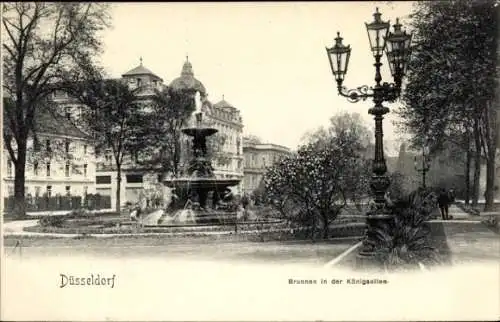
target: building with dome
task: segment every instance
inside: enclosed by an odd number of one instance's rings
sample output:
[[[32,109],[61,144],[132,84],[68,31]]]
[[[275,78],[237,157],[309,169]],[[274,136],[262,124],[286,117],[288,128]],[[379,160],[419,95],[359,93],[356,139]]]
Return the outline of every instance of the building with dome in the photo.
[[[212,162],[216,177],[223,178],[236,178],[243,179],[243,124],[239,110],[223,98],[218,102],[214,104],[208,100],[208,93],[202,82],[195,77],[192,64],[187,58],[183,65],[179,76],[175,78],[167,85],[162,78],[145,66],[141,57],[139,65],[121,75],[120,79],[132,89],[140,88],[139,97],[145,101],[144,107],[147,108],[147,102],[156,90],[162,90],[168,87],[185,90],[192,90],[194,95],[198,91],[209,124],[219,130],[218,135],[221,145]],[[122,166],[121,197],[122,203],[138,201],[141,194],[146,190],[160,184],[158,175],[144,170],[134,162],[133,158],[127,157]],[[107,151],[102,157],[98,157],[95,161],[95,171],[90,174],[96,179],[84,184],[89,186],[88,191],[111,197],[111,206],[115,205],[117,175],[111,151]],[[53,100],[60,106],[63,114],[67,118],[76,121],[82,107],[65,93],[56,93]],[[181,149],[187,149],[188,136],[181,142],[185,144]],[[242,193],[242,185],[235,187],[237,193]]]
[[[140,60],[140,65],[127,72],[122,75],[122,80],[128,84],[130,88],[134,89],[140,87],[142,88],[140,95],[152,95],[155,89],[158,90],[162,90],[165,86],[163,83],[163,79],[155,74],[144,66],[143,66],[142,57]]]
[[[183,65],[180,76],[171,81],[168,86],[175,89],[184,90],[191,90],[195,93],[199,93],[203,109],[207,118],[206,122],[218,130],[215,139],[219,138],[220,148],[212,161],[215,176],[219,178],[224,178],[243,179],[243,127],[242,118],[238,109],[224,99],[224,97],[218,102],[214,104],[208,98],[208,93],[202,82],[195,78],[192,65],[186,56],[186,60]],[[189,143],[189,136],[184,138],[184,144],[183,148],[186,149]],[[235,187],[237,193],[242,193],[242,185]]]
[[[202,100],[206,98],[207,94],[206,90],[202,82],[195,78],[192,65],[186,56],[186,60],[183,65],[180,76],[171,81],[168,87],[178,90],[191,90],[194,92],[199,92],[201,96]]]
[[[121,79],[132,88],[141,87],[140,96],[147,101],[148,97],[154,94],[154,89],[161,90],[167,87],[182,90],[190,90],[194,93],[198,92],[204,108],[205,108],[207,121],[214,127],[219,130],[218,136],[222,139],[223,144],[212,162],[214,167],[214,174],[220,178],[243,178],[243,154],[242,139],[243,127],[242,120],[239,110],[223,99],[219,103],[212,104],[208,99],[208,93],[202,82],[196,78],[190,61],[186,58],[181,70],[180,76],[176,77],[166,86],[163,79],[144,66],[141,59],[140,65],[123,74]],[[157,174],[146,173],[130,159],[123,166],[122,173],[121,202],[137,202],[141,192],[159,183]],[[101,158],[97,166],[98,171],[96,175],[96,189],[100,194],[111,196],[113,206],[116,193],[116,172],[113,168],[113,160],[111,156]],[[182,149],[186,149],[189,143],[187,135],[183,141]],[[241,193],[243,187],[238,185],[236,193]]]

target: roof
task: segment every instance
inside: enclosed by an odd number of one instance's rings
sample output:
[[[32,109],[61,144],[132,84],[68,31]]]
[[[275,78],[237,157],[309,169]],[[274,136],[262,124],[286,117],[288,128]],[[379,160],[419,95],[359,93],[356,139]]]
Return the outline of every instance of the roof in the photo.
[[[50,111],[46,108],[42,108],[37,111],[36,118],[35,131],[41,133],[51,134],[55,135],[76,137],[78,138],[87,139],[90,137],[78,128],[75,124],[68,120],[63,116],[54,111]]]
[[[264,150],[280,152],[291,153],[291,151],[288,147],[272,143],[260,143],[246,142],[244,141],[243,145],[243,149],[246,150],[250,149],[257,150]]]
[[[229,108],[234,109],[236,108],[225,100],[223,98],[222,100],[215,104],[214,103],[214,107],[219,108]]]
[[[203,84],[198,80],[194,77],[194,73],[192,67],[192,65],[187,59],[183,66],[180,77],[178,77],[171,82],[169,86],[175,89],[185,90],[185,89],[197,91],[204,96],[206,95],[206,90]]]
[[[124,77],[129,76],[148,75],[152,76],[161,80],[161,78],[155,74],[150,70],[142,65],[142,61],[141,64],[138,66],[129,71],[122,75]]]

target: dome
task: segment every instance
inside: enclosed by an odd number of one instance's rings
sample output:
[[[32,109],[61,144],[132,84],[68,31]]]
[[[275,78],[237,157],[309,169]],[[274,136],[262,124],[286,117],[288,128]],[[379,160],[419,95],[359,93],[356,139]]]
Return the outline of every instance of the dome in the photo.
[[[171,82],[169,86],[174,89],[181,90],[187,90],[185,89],[197,91],[203,96],[206,96],[206,90],[204,86],[200,81],[195,78],[191,63],[187,59],[182,68],[181,76],[175,79]]]
[[[223,109],[227,109],[227,108],[231,109],[235,109],[235,107],[231,104],[226,101],[223,96],[223,99],[214,105],[214,107]]]
[[[127,72],[122,75],[122,77],[125,77],[130,76],[128,77],[136,76],[147,75],[161,80],[161,77],[160,77],[155,74],[150,70],[142,65],[142,56],[140,60],[140,65]]]

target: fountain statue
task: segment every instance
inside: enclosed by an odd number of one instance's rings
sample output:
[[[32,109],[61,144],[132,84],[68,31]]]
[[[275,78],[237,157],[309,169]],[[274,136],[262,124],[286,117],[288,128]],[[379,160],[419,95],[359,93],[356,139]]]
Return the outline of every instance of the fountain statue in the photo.
[[[196,108],[191,117],[191,121],[188,127],[182,129],[182,132],[192,138],[192,149],[193,155],[187,167],[187,176],[171,178],[164,180],[164,184],[171,189],[175,195],[171,200],[169,209],[160,220],[161,224],[190,223],[199,223],[215,221],[219,218],[222,212],[217,206],[227,192],[229,187],[236,186],[240,181],[240,179],[221,179],[215,177],[213,168],[207,150],[207,138],[217,133],[218,130],[206,124],[206,114],[198,91],[195,97]],[[236,219],[236,211],[234,211],[234,216]]]

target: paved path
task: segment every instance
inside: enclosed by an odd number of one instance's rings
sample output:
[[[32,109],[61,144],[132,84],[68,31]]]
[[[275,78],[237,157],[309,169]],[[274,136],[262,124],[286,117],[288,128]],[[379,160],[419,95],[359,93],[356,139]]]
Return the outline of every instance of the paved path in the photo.
[[[51,216],[62,215],[66,215],[70,214],[73,210],[61,210],[57,211],[46,211],[28,212],[27,211],[26,216],[36,217],[43,216]],[[114,211],[113,209],[100,209],[98,210],[93,210],[90,212],[97,213],[104,213]],[[5,210],[4,213],[5,215]]]
[[[452,205],[449,210],[449,214],[453,216],[453,219],[444,221],[442,220],[434,220],[430,221],[434,224],[433,231],[433,236],[440,246],[441,251],[448,254],[452,263],[474,262],[478,260],[500,260],[500,236],[496,234],[482,223],[483,217],[466,213],[456,205]]]
[[[481,217],[476,215],[472,215],[468,213],[467,213],[454,204],[452,204],[449,208],[449,213],[453,218],[446,221],[447,222],[453,222],[457,221],[462,222],[466,221],[475,222],[481,222]],[[438,219],[432,220],[430,221],[435,222],[441,222],[443,221],[441,216],[440,213]]]

